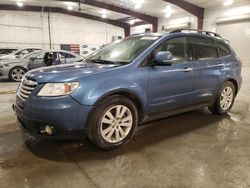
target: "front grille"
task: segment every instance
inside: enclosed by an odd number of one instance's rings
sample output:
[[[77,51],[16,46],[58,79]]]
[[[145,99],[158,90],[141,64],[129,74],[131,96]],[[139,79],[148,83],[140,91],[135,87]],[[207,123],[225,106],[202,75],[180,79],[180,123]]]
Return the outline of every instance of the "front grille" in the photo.
[[[25,77],[24,77],[18,89],[17,94],[24,100],[28,99],[28,98],[34,89],[37,85],[37,82],[36,82]]]

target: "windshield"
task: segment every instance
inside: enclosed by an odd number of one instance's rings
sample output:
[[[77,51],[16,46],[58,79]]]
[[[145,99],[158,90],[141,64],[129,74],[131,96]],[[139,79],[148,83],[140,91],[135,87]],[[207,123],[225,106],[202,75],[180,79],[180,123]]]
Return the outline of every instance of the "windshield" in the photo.
[[[136,36],[132,37],[126,38],[122,40],[116,41],[104,47],[90,55],[86,60],[94,63],[113,64],[121,64],[123,65],[128,64],[154,42],[159,37],[151,36]]]

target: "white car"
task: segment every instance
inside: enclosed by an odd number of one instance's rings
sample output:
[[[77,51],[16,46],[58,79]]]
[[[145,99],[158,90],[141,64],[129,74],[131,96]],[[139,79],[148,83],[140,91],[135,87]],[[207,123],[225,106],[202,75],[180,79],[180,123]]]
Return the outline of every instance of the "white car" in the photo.
[[[24,48],[22,49],[18,49],[15,51],[11,53],[6,55],[2,55],[0,58],[0,62],[2,60],[11,59],[22,58],[22,57],[27,55],[33,52],[41,50],[42,49],[36,48]]]

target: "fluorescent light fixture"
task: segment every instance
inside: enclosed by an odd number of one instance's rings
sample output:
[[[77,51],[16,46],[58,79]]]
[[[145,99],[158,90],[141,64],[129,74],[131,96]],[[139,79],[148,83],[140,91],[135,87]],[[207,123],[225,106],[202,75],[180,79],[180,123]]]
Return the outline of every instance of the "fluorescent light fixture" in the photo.
[[[130,25],[134,25],[135,24],[135,20],[130,20],[129,23]]]
[[[140,9],[141,8],[143,3],[144,3],[144,0],[133,0],[134,4],[134,8],[136,9]]]
[[[164,16],[167,18],[171,17],[172,13],[171,12],[167,12],[167,14],[166,12]]]
[[[23,3],[22,2],[18,2],[16,3],[18,7],[23,7]]]
[[[68,6],[67,9],[69,10],[73,10],[73,7],[72,6]]]
[[[138,3],[134,5],[136,6],[134,7],[135,9],[139,9],[143,6],[142,5]]]
[[[109,11],[105,9],[103,9],[99,12],[102,14],[107,14],[105,15],[109,14]]]
[[[102,18],[107,18],[107,14],[102,14]]]
[[[232,4],[234,1],[232,0],[224,0],[224,4],[223,2],[224,6],[228,6]]]
[[[172,16],[172,14],[174,11],[170,5],[167,5],[165,9],[162,11],[166,14],[164,16],[167,18]]]
[[[72,7],[76,5],[74,2],[65,2],[63,3],[67,6],[72,6]]]

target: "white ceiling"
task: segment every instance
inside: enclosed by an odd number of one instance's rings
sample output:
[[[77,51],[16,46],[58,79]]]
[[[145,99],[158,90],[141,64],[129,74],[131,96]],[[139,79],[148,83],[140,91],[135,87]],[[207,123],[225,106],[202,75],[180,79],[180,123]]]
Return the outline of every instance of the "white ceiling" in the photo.
[[[149,15],[155,16],[159,18],[165,17],[164,16],[164,11],[167,7],[168,3],[162,0],[97,0],[99,1],[111,4],[129,9]],[[66,2],[61,2],[53,0],[18,0],[19,1],[23,1],[24,5],[43,6],[51,6],[56,7],[67,8],[67,3],[66,5],[67,0],[64,1]],[[214,7],[223,6],[223,1],[225,0],[185,0],[187,1],[201,7],[205,8],[209,8]],[[81,11],[85,13],[97,16],[101,16],[101,13],[102,9],[84,4],[82,4],[81,7]],[[119,19],[129,17],[129,15],[121,14],[116,12],[110,11],[108,11],[108,18],[113,19]],[[177,6],[171,5],[173,12],[174,10],[173,15],[186,13],[185,12],[185,11]],[[0,0],[0,4],[11,4],[15,5],[17,0],[4,0]],[[143,1],[142,5],[140,9],[135,9],[135,4],[139,2],[139,1]],[[78,11],[78,5],[77,3],[73,3],[73,10]],[[234,0],[235,3],[243,1],[247,2],[246,1],[250,3],[250,0]]]

